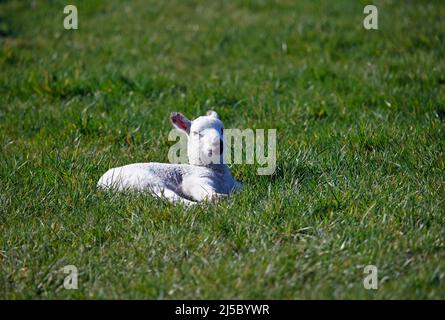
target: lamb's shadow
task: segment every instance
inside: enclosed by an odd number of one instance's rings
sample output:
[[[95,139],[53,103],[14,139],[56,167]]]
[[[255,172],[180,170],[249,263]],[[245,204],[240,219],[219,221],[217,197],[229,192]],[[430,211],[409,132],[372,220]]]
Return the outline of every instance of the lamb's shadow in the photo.
[[[270,175],[257,175],[257,171],[252,169],[252,174],[245,175],[241,180],[242,183],[249,188],[254,188],[259,199],[263,199],[267,197],[267,193],[269,193],[270,189],[275,189],[285,191],[289,191],[296,188],[300,189],[318,183],[320,176],[324,173],[321,167],[315,164],[305,161],[292,161],[285,159],[277,163],[274,173]]]

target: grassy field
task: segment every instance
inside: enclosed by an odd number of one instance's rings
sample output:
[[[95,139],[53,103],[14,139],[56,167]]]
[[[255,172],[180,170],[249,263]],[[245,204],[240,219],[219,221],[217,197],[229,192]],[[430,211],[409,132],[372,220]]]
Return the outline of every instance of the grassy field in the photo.
[[[268,298],[313,299],[445,298],[445,4],[441,1],[372,1],[379,9],[379,31],[366,31],[362,25],[364,7],[369,1],[146,1],[84,1],[72,1],[79,10],[79,30],[67,31],[63,27],[65,1],[0,1],[0,298],[26,298]],[[277,128],[277,171],[271,176],[257,176],[257,165],[231,165],[232,174],[246,185],[243,192],[214,205],[201,205],[188,210],[144,195],[106,194],[96,190],[95,183],[108,168],[134,162],[167,161],[170,111],[180,111],[193,118],[212,108],[219,113],[227,128]],[[79,290],[65,290],[63,266],[74,265],[79,269]],[[370,264],[378,267],[379,290],[365,290],[363,267]]]

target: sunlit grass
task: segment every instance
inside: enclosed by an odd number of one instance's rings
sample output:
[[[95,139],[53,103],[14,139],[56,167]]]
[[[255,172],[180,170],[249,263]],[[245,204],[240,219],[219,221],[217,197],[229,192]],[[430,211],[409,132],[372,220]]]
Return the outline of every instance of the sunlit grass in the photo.
[[[0,1],[0,298],[445,298],[444,200],[445,38],[444,6],[441,1],[373,1],[379,9],[379,31],[365,31],[362,26],[364,2],[352,1],[92,1],[73,1],[79,9],[79,31],[63,30],[63,1],[14,1]],[[256,176],[256,165],[231,165],[232,174],[246,185],[244,191],[220,203],[188,209],[155,200],[148,195],[108,194],[95,190],[96,181],[108,168],[134,162],[167,161],[170,111],[180,111],[193,118],[212,108],[218,111],[227,128],[277,128],[278,154],[277,170],[273,176]],[[363,288],[363,267],[370,264],[379,267],[380,289],[371,292]],[[78,290],[64,290],[62,266],[77,265],[80,273]]]

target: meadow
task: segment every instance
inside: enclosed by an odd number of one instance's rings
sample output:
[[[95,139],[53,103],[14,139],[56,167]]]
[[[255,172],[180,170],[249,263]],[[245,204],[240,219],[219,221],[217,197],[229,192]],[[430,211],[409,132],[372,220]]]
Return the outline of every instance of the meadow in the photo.
[[[443,1],[372,1],[379,8],[379,30],[363,29],[365,1],[344,0],[220,1],[72,1],[78,8],[79,30],[63,29],[65,1],[10,1],[0,1],[0,299],[134,299],[445,299],[445,6]],[[96,181],[109,168],[135,162],[166,161],[169,148],[175,143],[168,140],[170,111],[179,111],[193,119],[210,109],[216,110],[228,128],[277,129],[277,168],[273,175],[257,176],[258,165],[240,164],[230,165],[233,176],[244,183],[243,191],[215,204],[203,204],[189,209],[144,195],[103,193],[96,189]],[[366,290],[363,285],[364,267],[369,264],[378,267],[378,290]],[[74,265],[79,270],[78,290],[65,290],[63,266]]]

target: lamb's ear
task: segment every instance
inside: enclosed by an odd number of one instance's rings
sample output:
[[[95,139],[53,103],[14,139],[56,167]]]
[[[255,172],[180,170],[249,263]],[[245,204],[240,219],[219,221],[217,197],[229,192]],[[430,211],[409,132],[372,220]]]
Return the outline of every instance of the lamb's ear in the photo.
[[[207,111],[206,115],[212,117],[219,119],[219,118],[218,114],[214,111],[212,110],[208,110],[210,111]]]
[[[174,127],[181,131],[182,131],[188,134],[190,133],[191,121],[186,117],[182,114],[178,112],[172,112],[170,116],[170,119]]]

